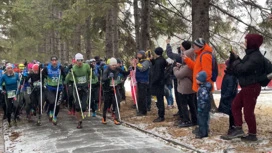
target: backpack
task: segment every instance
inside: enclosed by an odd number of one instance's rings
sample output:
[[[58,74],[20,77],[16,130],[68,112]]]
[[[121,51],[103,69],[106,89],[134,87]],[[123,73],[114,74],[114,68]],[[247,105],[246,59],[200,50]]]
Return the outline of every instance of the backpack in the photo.
[[[267,75],[271,73],[272,73],[272,64],[270,60],[269,61],[266,57],[262,57],[264,58],[264,71],[265,75]],[[266,87],[268,85],[271,80],[266,77],[265,78],[265,79],[261,81],[260,80],[260,84],[262,87]]]
[[[201,52],[200,58],[200,62],[202,62],[202,56],[205,54],[210,54],[212,57],[212,76],[211,80],[214,82],[216,82],[217,76],[218,78],[218,72],[219,74],[218,69],[218,65],[216,57],[210,52],[203,52],[202,54]]]

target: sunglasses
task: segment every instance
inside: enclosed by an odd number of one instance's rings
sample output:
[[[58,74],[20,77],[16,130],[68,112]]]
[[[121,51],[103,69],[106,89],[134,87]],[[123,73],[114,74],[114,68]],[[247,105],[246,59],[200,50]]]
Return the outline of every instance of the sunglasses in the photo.
[[[84,60],[81,59],[77,60],[77,62],[84,62],[82,61]]]

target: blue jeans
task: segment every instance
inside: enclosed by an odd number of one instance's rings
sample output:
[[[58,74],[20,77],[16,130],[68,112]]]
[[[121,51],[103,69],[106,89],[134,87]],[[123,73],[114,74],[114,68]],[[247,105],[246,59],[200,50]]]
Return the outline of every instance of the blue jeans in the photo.
[[[172,90],[172,86],[170,85],[166,85],[166,86],[170,92],[169,96],[166,97],[168,105],[172,106],[174,101],[173,98]]]

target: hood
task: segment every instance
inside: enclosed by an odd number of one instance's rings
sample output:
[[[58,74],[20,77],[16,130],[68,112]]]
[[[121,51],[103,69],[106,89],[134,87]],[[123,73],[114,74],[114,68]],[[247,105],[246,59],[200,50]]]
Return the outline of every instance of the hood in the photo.
[[[212,86],[211,83],[207,82],[205,82],[205,83],[201,85],[201,87],[205,87],[209,90],[207,91],[210,91],[212,90]]]

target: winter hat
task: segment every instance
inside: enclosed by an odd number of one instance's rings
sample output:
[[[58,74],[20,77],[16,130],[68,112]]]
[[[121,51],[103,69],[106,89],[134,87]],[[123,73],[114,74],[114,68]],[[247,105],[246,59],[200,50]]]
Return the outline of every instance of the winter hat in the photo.
[[[53,60],[58,60],[57,56],[52,56],[51,58],[51,62]]]
[[[172,59],[168,58],[167,57],[166,62],[169,64],[173,64],[174,62]]]
[[[206,43],[204,39],[203,38],[199,38],[195,40],[194,43],[194,44],[200,48],[203,48]]]
[[[141,51],[137,52],[137,54],[141,54],[143,57],[143,58],[147,57],[145,55],[145,51],[143,50],[139,50]]]
[[[34,64],[32,67],[33,72],[34,71],[38,71],[39,69],[39,65],[38,64]]]
[[[120,64],[123,62],[119,59],[117,59],[117,63]]]
[[[83,60],[84,59],[82,54],[81,53],[77,53],[75,56],[75,60],[77,61],[78,60]]]
[[[28,70],[32,69],[33,65],[33,63],[29,63],[28,66]]]
[[[163,53],[163,49],[161,47],[157,47],[154,52],[158,55],[162,55]]]
[[[200,71],[202,72],[199,72],[197,76],[197,80],[203,83],[206,82],[207,76],[206,72],[204,71]]]
[[[260,49],[258,48],[262,45],[263,41],[263,36],[262,36],[258,34],[247,34],[245,38],[247,41],[247,49]]]
[[[185,50],[189,50],[191,47],[191,42],[189,41],[183,41],[181,45],[182,45]]]
[[[6,64],[6,69],[10,67],[13,68],[13,64],[9,63]]]
[[[94,59],[90,59],[90,63],[96,62],[98,60]]]
[[[117,60],[116,59],[112,57],[112,59],[111,57],[108,61],[108,65],[113,66],[111,65],[116,65],[117,64]]]

